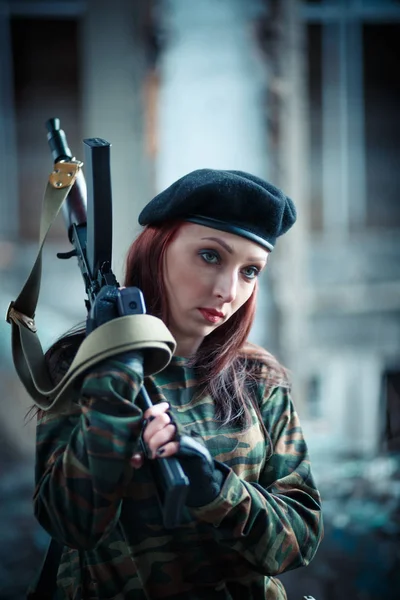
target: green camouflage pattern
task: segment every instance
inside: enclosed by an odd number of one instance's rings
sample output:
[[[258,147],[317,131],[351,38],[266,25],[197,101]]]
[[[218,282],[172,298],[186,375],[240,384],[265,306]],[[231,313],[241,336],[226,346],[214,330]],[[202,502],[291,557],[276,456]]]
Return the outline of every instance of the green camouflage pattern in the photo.
[[[185,510],[182,525],[175,530],[165,530],[148,460],[139,471],[132,468],[130,458],[137,448],[142,422],[142,411],[134,402],[142,381],[139,372],[132,376],[120,363],[112,362],[85,378],[80,401],[69,414],[39,414],[37,431],[36,489],[34,496],[35,515],[42,526],[65,546],[58,574],[59,597],[71,599],[144,600],[168,599],[179,600],[285,600],[286,594],[283,585],[274,575],[308,564],[314,555],[322,536],[320,498],[311,473],[307,450],[300,424],[286,386],[267,386],[268,366],[262,365],[264,377],[256,389],[263,420],[272,441],[266,440],[256,412],[252,407],[252,424],[246,428],[216,423],[213,400],[208,395],[194,394],[199,388],[193,370],[185,366],[185,359],[174,357],[165,370],[145,382],[152,402],[168,401],[180,432],[201,436],[213,457],[230,468],[218,498],[206,506]]]

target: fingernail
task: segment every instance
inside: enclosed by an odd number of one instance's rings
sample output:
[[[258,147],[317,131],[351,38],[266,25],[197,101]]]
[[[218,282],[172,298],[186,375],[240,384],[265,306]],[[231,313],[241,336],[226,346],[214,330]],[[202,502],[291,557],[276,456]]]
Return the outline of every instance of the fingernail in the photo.
[[[163,448],[159,448],[156,453],[158,455],[156,456],[161,456],[165,453],[165,449]]]

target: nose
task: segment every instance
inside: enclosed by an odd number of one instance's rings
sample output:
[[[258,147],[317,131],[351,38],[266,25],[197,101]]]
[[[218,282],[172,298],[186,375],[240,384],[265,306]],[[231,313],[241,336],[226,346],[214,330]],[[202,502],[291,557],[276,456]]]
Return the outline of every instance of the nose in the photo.
[[[238,279],[238,273],[235,271],[224,271],[220,273],[215,286],[215,295],[219,298],[225,303],[230,303],[234,301],[236,297],[237,293]]]

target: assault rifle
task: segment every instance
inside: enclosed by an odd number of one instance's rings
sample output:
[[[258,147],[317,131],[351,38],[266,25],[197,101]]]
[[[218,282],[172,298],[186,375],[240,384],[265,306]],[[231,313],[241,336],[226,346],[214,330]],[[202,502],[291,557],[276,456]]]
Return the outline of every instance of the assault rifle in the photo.
[[[118,310],[120,316],[146,313],[145,301],[141,290],[135,286],[119,290],[119,284],[111,268],[112,246],[112,202],[110,164],[110,143],[102,139],[95,138],[84,140],[87,187],[81,170],[65,201],[62,209],[69,240],[74,248],[69,252],[56,254],[61,259],[77,257],[88,298],[84,301],[88,312],[100,290],[105,285],[114,286],[118,291]],[[164,526],[168,528],[176,528],[181,522],[181,516],[187,494],[189,482],[178,460],[172,457],[149,461],[152,471],[162,509]],[[63,163],[75,160],[68,145],[65,133],[60,127],[60,119],[54,118],[46,122],[48,141],[56,168],[62,168]],[[153,405],[143,384],[138,397],[144,411]]]

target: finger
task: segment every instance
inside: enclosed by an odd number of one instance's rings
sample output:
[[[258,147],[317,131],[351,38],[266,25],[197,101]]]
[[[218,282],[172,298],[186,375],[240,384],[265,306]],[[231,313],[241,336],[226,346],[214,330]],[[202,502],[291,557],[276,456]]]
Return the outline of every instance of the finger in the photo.
[[[151,437],[147,443],[147,446],[153,458],[155,458],[156,452],[159,448],[169,442],[173,441],[175,437],[176,433],[175,425],[170,424],[158,431]]]
[[[135,469],[140,469],[144,462],[144,457],[142,453],[136,453],[132,455],[131,460],[131,466]]]
[[[172,441],[158,448],[156,455],[156,457],[165,458],[175,455],[178,452],[179,448],[179,442],[173,441]]]
[[[152,406],[146,410],[143,416],[149,421],[152,420],[151,417],[155,417],[166,412],[170,407],[170,406],[168,402],[162,402],[160,403]]]
[[[171,419],[167,413],[163,413],[158,415],[150,422],[146,425],[143,434],[143,440],[147,443],[149,443],[150,439],[158,432],[162,430],[166,427],[171,424]]]

